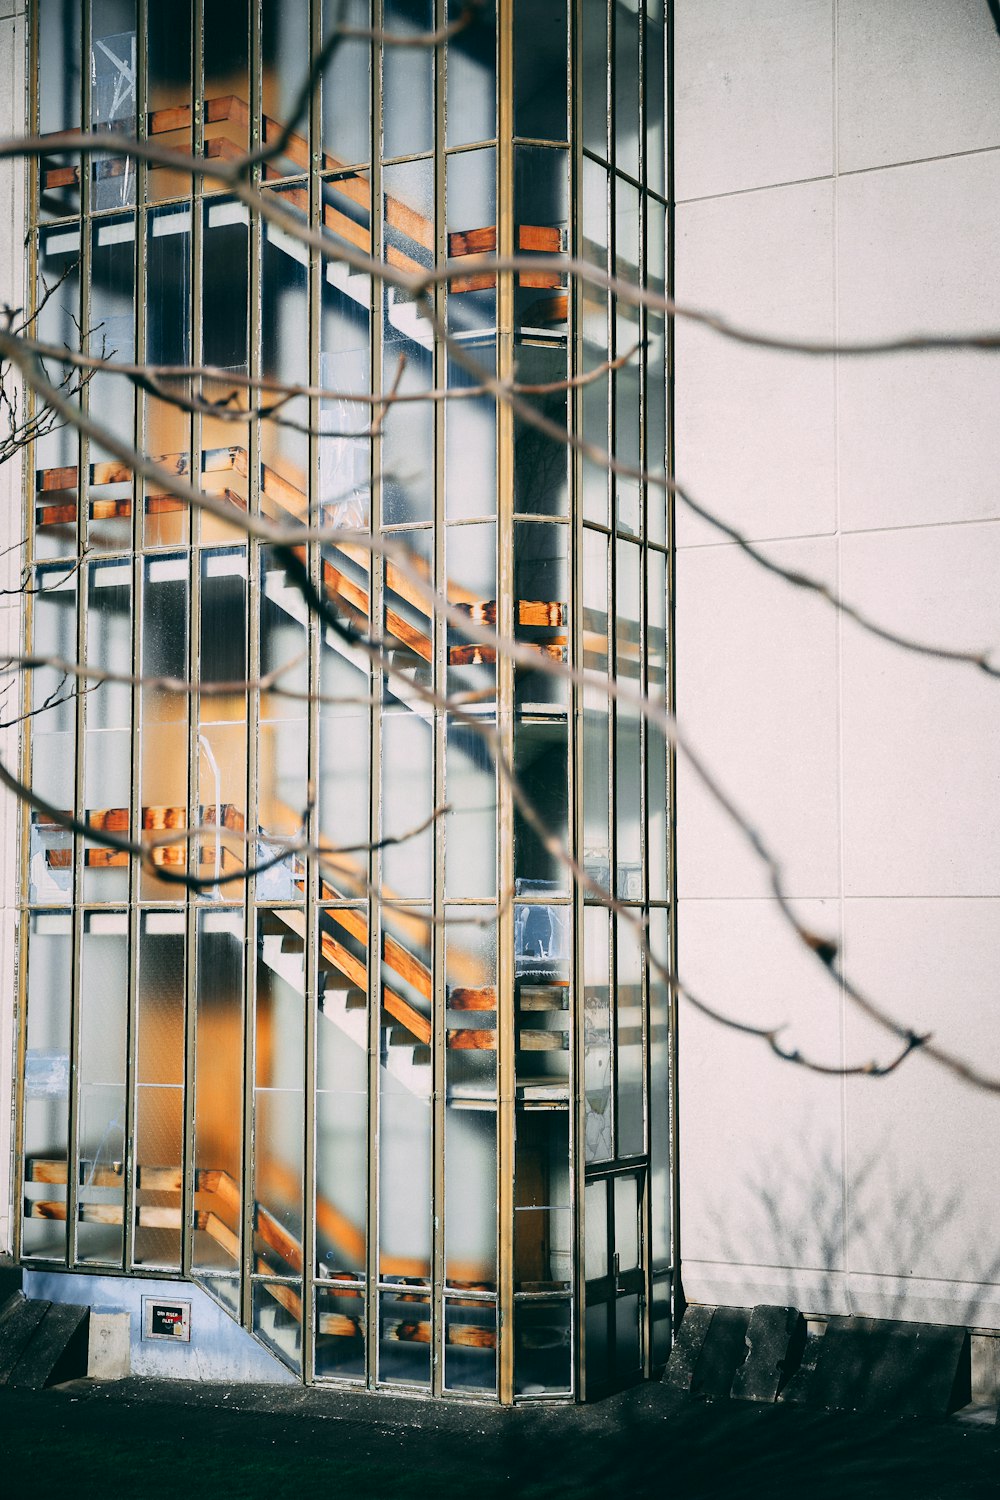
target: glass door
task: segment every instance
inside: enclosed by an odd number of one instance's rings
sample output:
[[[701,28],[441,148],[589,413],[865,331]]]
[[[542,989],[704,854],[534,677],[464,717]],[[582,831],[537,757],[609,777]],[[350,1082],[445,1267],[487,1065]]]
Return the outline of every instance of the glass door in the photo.
[[[588,1400],[641,1380],[644,1367],[643,1337],[645,1285],[642,1213],[646,1166],[632,1166],[627,1169],[607,1169],[588,1178],[585,1191],[586,1279],[586,1375]]]

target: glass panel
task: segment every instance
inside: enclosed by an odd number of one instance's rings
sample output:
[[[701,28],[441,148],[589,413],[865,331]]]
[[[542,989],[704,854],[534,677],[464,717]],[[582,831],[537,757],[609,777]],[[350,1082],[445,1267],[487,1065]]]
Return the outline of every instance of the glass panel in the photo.
[[[515,1339],[515,1392],[519,1395],[540,1395],[551,1393],[570,1392],[572,1382],[571,1304],[567,1301],[549,1303],[521,1302],[515,1305],[514,1331]]]
[[[584,147],[604,159],[608,160],[608,134],[610,115],[608,100],[608,85],[611,72],[609,67],[608,0],[583,0],[581,24],[582,54],[582,86],[580,90]]]
[[[582,179],[582,257],[602,272],[608,271],[608,216],[610,196],[609,179],[606,170],[584,157]],[[581,286],[583,334],[582,360],[584,373],[591,373],[607,365],[609,347],[608,296],[606,291],[584,281]],[[603,454],[610,448],[609,406],[610,378],[606,373],[584,385],[582,396],[583,436]],[[585,518],[606,526],[608,522],[609,475],[606,463],[598,463],[583,457],[583,509]]]
[[[611,1047],[609,914],[604,908],[591,906],[584,911],[584,1016],[585,1158],[588,1163],[610,1160],[614,1154],[612,1123],[613,1076]]]
[[[531,643],[542,657],[562,663],[568,659],[569,596],[568,529],[559,525],[522,522],[514,526],[515,637]],[[524,713],[556,711],[567,702],[568,691],[565,680],[553,674],[518,665],[515,669],[515,701]]]
[[[464,152],[448,157],[446,165],[447,247],[452,266],[460,272],[463,259],[471,255],[490,255],[497,250],[496,151],[492,149]],[[466,275],[454,275],[449,282],[448,316],[451,331],[466,335],[477,329],[494,329],[496,324],[496,275],[488,270],[478,270]],[[477,350],[470,350],[480,362],[493,366],[492,356]],[[481,505],[473,514],[485,513]],[[453,402],[452,407],[456,409],[462,404]]]
[[[386,894],[395,897],[430,898],[432,882],[433,828],[414,833],[430,817],[433,806],[432,762],[433,740],[432,725],[417,713],[397,709],[382,716],[382,839],[398,838],[400,842],[387,845],[382,852],[382,876]]]
[[[361,38],[344,38],[338,45],[324,73],[321,87],[323,167],[330,168],[345,163],[360,163],[370,159],[371,42]],[[322,0],[322,23],[324,39],[328,37],[334,23],[339,19],[347,26],[363,29],[371,26],[369,0]]]
[[[490,395],[464,396],[465,390],[480,384],[479,378],[463,369],[453,358],[449,363],[449,389],[459,394],[447,402],[445,408],[446,451],[445,470],[445,507],[447,520],[463,520],[494,515],[496,510],[496,403]],[[495,374],[495,347],[491,340],[469,344],[469,351],[491,378]],[[490,292],[473,294],[478,297],[495,295]]]
[[[446,820],[446,892],[449,897],[470,898],[493,898],[497,890],[497,797],[495,751],[487,736],[495,736],[495,721],[483,721],[481,728],[449,717],[447,727],[446,799],[449,810]]]
[[[639,173],[639,21],[640,0],[616,0],[613,9],[615,37],[614,63],[611,72],[615,96],[614,139],[616,163],[620,169],[638,179]]]
[[[672,1339],[671,1314],[671,1294],[672,1288],[670,1278],[654,1280],[652,1290],[652,1363],[655,1372],[665,1364],[669,1355]]]
[[[235,1311],[239,1304],[243,1139],[243,989],[244,921],[240,912],[204,910],[198,912],[196,994],[194,1155],[196,1172],[193,1272],[217,1297]]]
[[[103,681],[91,688],[86,698],[84,801],[87,821],[96,828],[129,835],[132,731],[131,726],[131,689],[128,683]],[[90,565],[88,576],[87,661],[126,677],[131,672],[131,563],[124,561]],[[94,843],[85,847],[83,887],[85,900],[126,900],[129,881],[129,855]]]
[[[488,0],[472,13],[471,22],[449,41],[447,56],[447,145],[451,147],[491,138],[496,135],[496,0]],[[451,25],[468,15],[466,0],[448,0],[448,20]]]
[[[608,1242],[608,1180],[601,1178],[587,1183],[585,1191],[585,1273],[587,1281],[599,1280],[607,1276],[610,1268]]]
[[[515,153],[515,248],[533,256],[559,254],[565,249],[568,212],[568,157],[566,151],[520,146]],[[522,270],[517,276],[515,288],[515,322],[518,332],[537,338],[550,338],[564,334],[567,320],[568,298],[565,278],[559,271],[543,269]]]
[[[157,209],[148,217],[146,288],[146,355],[150,364],[184,366],[191,362],[191,212],[187,207]],[[152,396],[144,396],[145,430],[143,445],[146,454],[181,476],[190,468],[191,417],[175,405]],[[144,481],[144,540],[149,546],[186,542],[189,532],[189,507],[162,491],[154,482]],[[189,381],[178,381],[170,386],[180,396],[190,396]]]
[[[199,800],[198,823],[204,830],[198,844],[198,869],[202,877],[218,878],[231,871],[234,879],[227,885],[208,887],[207,898],[218,899],[228,891],[230,897],[242,894],[247,851],[245,840],[247,759],[246,738],[246,694],[241,685],[246,679],[246,557],[242,549],[203,553],[201,563],[200,680],[221,690],[200,699],[200,719],[197,750]]]
[[[320,343],[320,375],[323,386],[339,394],[323,401],[320,408],[319,473],[320,516],[326,525],[351,529],[366,529],[370,516],[370,408],[349,398],[371,390],[369,334],[370,283],[367,277],[352,272],[348,266],[330,259],[325,265],[321,289]],[[350,176],[323,183],[322,191],[324,228],[331,239],[370,252],[370,190],[366,179]]]
[[[255,1011],[254,1161],[255,1228],[254,1261],[256,1269],[283,1276],[302,1275],[303,1210],[305,963],[305,913],[294,908],[258,913],[257,976]]]
[[[42,135],[78,129],[81,123],[81,0],[65,0],[60,6],[42,5],[38,7],[38,128]],[[79,158],[68,154],[41,157],[39,169],[39,208],[41,217],[57,217],[79,212]]]
[[[637,709],[620,700],[616,706],[616,752],[615,813],[617,832],[617,862],[616,895],[622,900],[641,901],[643,897],[642,851],[643,847],[641,721]],[[642,624],[642,592],[641,553],[638,545],[619,540],[616,549],[616,596],[615,647],[617,679],[641,688]]]
[[[331,899],[363,895],[369,871],[369,855],[357,847],[369,840],[370,750],[369,669],[361,653],[355,653],[328,627],[321,636],[319,734],[319,817],[321,842],[335,849],[354,845],[356,852],[328,854],[321,870],[325,893]],[[326,550],[323,565],[327,590],[342,586],[351,565],[336,548]],[[368,576],[358,569],[364,587]]]
[[[71,1034],[72,931],[70,914],[39,912],[30,917],[27,981],[27,1013],[23,1116],[24,1190],[24,1215],[22,1246],[24,1255],[66,1261],[68,1120]]]
[[[35,558],[76,555],[77,550],[77,517],[79,438],[73,423],[42,421],[35,443]],[[78,225],[38,233],[37,336],[42,342],[75,350],[80,349],[80,273],[81,239]],[[48,378],[58,387],[65,378],[65,369],[57,364],[45,367]],[[79,388],[71,384],[71,393]]]
[[[663,7],[659,0],[646,0],[645,37],[645,96],[646,158],[645,171],[647,187],[663,195],[666,190],[665,91],[665,56]]]
[[[143,1267],[179,1268],[181,1248],[181,1194],[183,1155],[183,1131],[185,971],[184,915],[179,912],[145,912],[141,918],[139,943],[136,1072],[136,1168],[134,1264]]]
[[[446,910],[447,1033],[445,1151],[445,1273],[449,1285],[495,1291],[497,1274],[496,1005],[496,931],[492,910],[465,907]]]
[[[123,913],[90,913],[84,917],[82,946],[78,1073],[79,1081],[77,1147],[79,1155],[77,1253],[78,1261],[116,1264],[122,1261],[124,1184],[126,1145],[126,1077],[128,982],[127,916]]]
[[[567,733],[565,721],[552,718],[529,719],[521,717],[515,723],[514,773],[524,801],[515,804],[514,832],[515,884],[518,895],[564,893],[569,887],[569,870],[549,841],[554,839],[565,849],[568,836]]]
[[[154,838],[157,830],[173,833],[187,827],[189,699],[186,694],[168,691],[149,680],[141,689],[141,791],[143,835]],[[185,556],[177,555],[148,559],[144,565],[142,649],[142,673],[147,679],[170,678],[183,683],[188,677],[188,564]],[[180,882],[162,881],[144,867],[140,875],[143,899],[183,901],[185,892]],[[153,852],[153,863],[174,874],[187,869],[187,849],[184,843],[166,843]]]
[[[613,1177],[614,1199],[615,1251],[618,1261],[617,1271],[622,1274],[635,1269],[640,1265],[639,1246],[639,1178],[630,1174]]]
[[[610,1380],[609,1363],[609,1325],[614,1312],[608,1302],[601,1302],[588,1307],[585,1314],[586,1368],[588,1395],[605,1387]]]
[[[445,1303],[445,1368],[444,1381],[446,1389],[491,1392],[496,1391],[496,1308],[491,1302],[449,1299]]]
[[[641,1299],[637,1293],[619,1297],[615,1305],[615,1374],[617,1380],[623,1381],[638,1374],[641,1368],[642,1360],[641,1348],[642,1344],[640,1319],[642,1308]]]
[[[277,1282],[255,1280],[252,1286],[252,1330],[261,1341],[285,1364],[297,1374],[301,1371],[302,1351],[302,1312],[301,1283]]]
[[[429,1385],[431,1364],[431,1306],[429,1296],[411,1293],[382,1292],[380,1296],[378,1377],[381,1382]]]
[[[380,1041],[380,1185],[379,1189],[380,1275],[386,1279],[428,1281],[431,1267],[432,1202],[431,1105],[432,1086],[430,997],[431,993],[430,927],[419,918],[383,909]]]
[[[646,353],[647,366],[646,385],[646,467],[653,475],[666,476],[666,343],[663,313],[651,308],[647,312]],[[655,201],[647,201],[647,285],[652,292],[662,296],[665,288],[666,209]],[[647,497],[647,533],[650,540],[663,544],[666,540],[666,496],[662,485],[649,487]]]
[[[323,1287],[316,1291],[316,1328],[315,1371],[317,1378],[331,1378],[363,1380],[365,1373],[365,1299],[361,1289],[352,1287],[334,1288]]]
[[[617,1125],[617,1156],[640,1155],[644,1149],[642,953],[638,934],[634,923],[620,914],[616,920],[617,931],[616,1002],[616,1052],[617,1074],[616,1117]]]
[[[604,889],[610,890],[611,843],[610,838],[610,710],[607,693],[597,684],[588,684],[584,687],[583,744],[583,861],[587,875]],[[584,528],[583,537],[583,647],[585,669],[604,675],[608,669],[608,603],[610,596],[608,572],[608,538],[602,534]]]
[[[293,386],[309,384],[308,250],[293,234],[268,222],[263,228],[261,310],[262,374]],[[281,406],[277,420],[264,420],[260,426],[261,508],[266,516],[284,525],[292,518],[304,518],[307,508],[310,415],[308,399],[296,398]],[[273,194],[275,202],[305,228],[308,221],[308,189],[304,186]]]
[[[564,437],[558,439],[520,419],[516,419],[514,442],[514,504],[517,511],[530,514],[557,516],[567,514],[569,502],[569,449]],[[566,350],[562,345],[551,346],[520,344],[517,356],[517,378],[524,386],[557,387],[544,394],[527,394],[523,397],[541,417],[565,435],[567,428],[567,392],[559,385],[567,379]]]
[[[202,361],[222,372],[217,379],[203,381],[202,392],[211,401],[245,404],[246,389],[227,380],[226,373],[245,374],[248,367],[249,288],[249,215],[244,205],[231,201],[208,201],[204,206]],[[246,426],[211,417],[202,417],[202,468],[204,490],[245,511],[249,493],[248,432]],[[205,541],[233,537],[232,529],[211,516],[201,516],[202,537]]]
[[[34,669],[31,675],[31,704],[34,712],[30,724],[31,784],[33,791],[68,814],[74,806],[74,785],[76,693],[61,671],[52,665]],[[62,566],[37,570],[34,576],[36,592],[33,599],[33,647],[35,654],[69,662],[76,660],[77,582]],[[69,903],[72,892],[73,835],[35,810],[30,813],[29,900],[40,904]]]
[[[559,141],[567,138],[568,26],[566,0],[515,0],[514,23],[514,110],[515,132],[520,137]]]
[[[433,138],[433,86],[435,49],[429,45],[399,46],[387,45],[382,51],[384,115],[383,130],[383,153],[385,157],[412,155],[431,149]],[[434,0],[385,0],[384,25],[387,33],[404,38],[412,38],[431,31],[434,26]]]
[[[668,894],[667,877],[669,829],[668,824],[667,745],[666,736],[662,728],[647,721],[646,734],[647,756],[647,857],[650,900],[665,900]],[[667,592],[666,559],[664,554],[649,549],[647,553],[648,611],[645,639],[648,656],[648,691],[651,700],[665,708],[667,699]]]
[[[88,346],[92,356],[128,364],[135,361],[134,317],[135,313],[135,221],[132,217],[105,219],[91,226],[91,301]],[[90,546],[102,552],[130,547],[133,485],[131,470],[99,445],[90,444],[90,508],[88,538]],[[132,384],[98,371],[89,383],[90,410],[98,413],[102,427],[129,446],[133,445],[135,401]]]
[[[516,1115],[516,1151],[514,1219],[515,1288],[521,1291],[544,1291],[570,1287],[573,1253],[569,1158],[569,1118],[566,1109],[518,1107]]]
[[[651,964],[649,1035],[650,1061],[650,1185],[652,1226],[651,1257],[653,1269],[659,1269],[671,1265],[671,1138],[670,1115],[670,1002],[668,986],[663,975]],[[662,963],[667,964],[669,952],[669,913],[663,908],[650,911],[649,943],[652,955]]]
[[[278,136],[280,127],[290,123],[302,87],[306,80],[310,41],[309,34],[309,3],[290,3],[286,0],[263,0],[261,11],[262,137],[268,145]],[[309,171],[309,109],[307,100],[294,122],[294,130],[282,155],[272,160],[265,169],[265,177],[302,173]]]
[[[137,120],[136,0],[91,0],[90,95],[92,128],[135,136]],[[95,209],[113,208],[135,203],[136,164],[127,158],[96,155],[91,162],[91,206]]]
[[[540,904],[516,904],[514,912],[516,1047],[516,1072],[519,1098],[541,1100],[566,1099],[570,1068],[570,1005],[569,972],[573,913],[568,905]]]
[[[246,151],[248,142],[249,66],[250,28],[248,0],[204,0],[204,132],[206,157],[227,159],[240,151]]]
[[[615,299],[615,356],[630,356],[629,362],[614,373],[615,456],[621,463],[635,469],[640,469],[642,458],[640,368],[635,352],[641,343],[639,310],[633,302],[621,297]],[[615,273],[621,280],[638,285],[640,278],[640,238],[639,191],[621,178],[615,178]],[[640,532],[640,485],[638,479],[618,475],[615,479],[618,527],[635,535]]]
[[[255,854],[261,866],[280,855],[283,843],[300,841],[304,833],[308,802],[308,656],[304,601],[272,549],[262,549],[260,561],[262,592],[260,603],[260,668],[265,680],[274,680],[274,686],[259,693],[258,772],[258,823],[261,836]],[[257,900],[298,900],[305,891],[305,860],[301,852],[256,875]]]
[[[363,908],[338,907],[319,912],[317,1012],[316,1153],[316,1275],[323,1278],[364,1271],[366,1247],[368,1079],[368,1025],[367,914]],[[333,1360],[339,1344],[329,1348]]]
[[[433,512],[434,466],[434,416],[432,402],[412,401],[394,403],[384,415],[382,447],[384,524],[429,521]],[[432,266],[434,259],[433,162],[419,161],[389,168],[384,173],[384,253],[391,264],[411,273]],[[433,332],[427,319],[411,296],[386,284],[384,298],[383,388],[410,395],[431,389]]]
[[[159,145],[190,153],[192,144],[191,77],[192,16],[189,0],[146,0],[148,135]],[[150,167],[147,176],[147,199],[156,200],[182,195],[190,191],[191,177],[166,167]]]

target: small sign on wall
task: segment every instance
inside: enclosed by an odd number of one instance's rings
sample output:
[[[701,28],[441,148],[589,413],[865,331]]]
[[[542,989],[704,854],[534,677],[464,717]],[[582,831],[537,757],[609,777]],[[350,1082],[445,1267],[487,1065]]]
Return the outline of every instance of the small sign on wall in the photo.
[[[191,1332],[191,1302],[187,1300],[166,1300],[154,1297],[143,1297],[143,1339],[168,1339],[174,1341],[190,1342]]]

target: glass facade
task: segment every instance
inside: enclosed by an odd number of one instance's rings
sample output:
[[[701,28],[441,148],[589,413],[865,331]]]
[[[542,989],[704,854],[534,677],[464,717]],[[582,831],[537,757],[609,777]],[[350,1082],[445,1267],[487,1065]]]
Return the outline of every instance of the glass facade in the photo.
[[[669,949],[668,754],[663,734],[600,687],[606,676],[668,701],[668,535],[665,491],[594,461],[483,391],[479,371],[524,385],[533,410],[632,467],[665,474],[667,345],[663,318],[545,261],[568,252],[622,282],[663,291],[665,274],[664,5],[653,0],[497,0],[437,46],[392,46],[462,18],[462,0],[348,0],[345,37],[278,155],[253,171],[253,183],[295,221],[403,271],[448,268],[426,302],[312,247],[216,180],[114,155],[42,157],[35,171],[33,258],[42,340],[155,370],[140,385],[103,368],[83,384],[79,405],[118,439],[232,507],[232,519],[195,510],[67,424],[37,440],[29,495],[31,649],[116,674],[74,697],[56,665],[33,672],[24,773],[36,793],[96,832],[174,835],[143,862],[33,811],[23,820],[22,1257],[34,1264],[192,1277],[301,1377],[502,1399],[599,1394],[662,1365],[669,1341],[671,1280],[671,1000],[640,936],[665,960]],[[308,65],[341,8],[326,0],[80,0],[35,11],[34,107],[39,131],[115,129],[219,163],[280,139]],[[308,608],[288,554],[240,530],[241,515],[324,528],[295,554],[326,614]],[[531,648],[515,662],[478,639],[474,621]],[[498,273],[479,255],[532,256],[525,270]],[[585,687],[543,669],[554,660],[595,673]],[[414,579],[436,587],[453,608],[445,619]]]

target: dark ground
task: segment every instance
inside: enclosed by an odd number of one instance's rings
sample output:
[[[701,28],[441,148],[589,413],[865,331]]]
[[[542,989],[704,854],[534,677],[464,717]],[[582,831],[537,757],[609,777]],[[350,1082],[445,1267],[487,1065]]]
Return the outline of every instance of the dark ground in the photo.
[[[650,1384],[590,1407],[500,1410],[320,1391],[128,1380],[104,1385],[81,1380],[40,1394],[0,1388],[0,1497],[63,1491],[73,1497],[221,1496],[336,1500],[410,1496],[538,1499],[577,1497],[753,1500],[757,1497],[854,1500],[900,1495],[921,1500],[1000,1496],[1000,1427],[954,1419],[936,1423],[818,1412],[740,1402],[697,1402]]]

